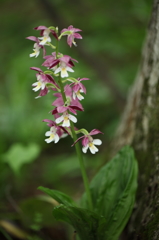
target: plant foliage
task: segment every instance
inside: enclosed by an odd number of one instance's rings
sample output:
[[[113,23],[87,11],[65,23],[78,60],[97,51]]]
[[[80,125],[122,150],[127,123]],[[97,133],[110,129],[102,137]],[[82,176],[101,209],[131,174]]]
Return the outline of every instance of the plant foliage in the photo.
[[[124,228],[129,218],[133,208],[135,199],[135,195],[137,187],[137,177],[138,171],[137,162],[134,156],[134,153],[132,148],[126,145],[113,159],[104,166],[101,169],[93,179],[90,185],[93,203],[93,211],[88,211],[88,205],[86,196],[85,192],[82,197],[81,204],[82,208],[75,207],[74,202],[66,195],[60,192],[53,190],[47,189],[42,187],[38,188],[52,197],[61,204],[53,209],[53,214],[55,219],[66,222],[72,225],[82,240],[93,240],[97,239],[102,240],[106,239],[109,240],[117,240],[119,236]]]

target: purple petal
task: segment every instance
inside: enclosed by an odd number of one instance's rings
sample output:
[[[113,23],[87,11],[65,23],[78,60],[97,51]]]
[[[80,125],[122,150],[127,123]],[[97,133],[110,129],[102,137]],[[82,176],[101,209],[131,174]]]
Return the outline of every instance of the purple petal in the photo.
[[[43,122],[54,123],[54,121],[48,119],[44,119]]]
[[[66,64],[70,61],[71,57],[67,55],[62,56],[64,57],[59,58],[60,60],[61,61],[66,63]]]
[[[58,88],[59,88],[58,84],[57,84],[52,76],[48,74],[44,74],[47,76],[47,81],[48,83],[52,83]]]
[[[85,94],[86,94],[86,90],[85,86],[81,83],[79,85],[81,89],[82,89]]]
[[[77,62],[77,63],[79,62],[75,59],[71,58],[71,60]]]
[[[75,33],[73,34],[74,38],[81,39],[82,39],[82,37],[79,33]]]
[[[56,52],[52,52],[52,56],[56,59]],[[59,52],[58,54],[60,54]]]
[[[66,96],[71,97],[72,97],[72,88],[67,84],[66,86],[65,84],[64,91]]]
[[[75,66],[73,62],[70,60],[67,64],[67,66],[71,67],[71,68]]]
[[[51,68],[57,65],[60,61],[60,59],[55,59],[49,67],[50,68]]]
[[[34,28],[36,30],[44,30],[48,28],[45,26],[39,26]]]
[[[57,113],[55,113],[54,116],[55,119],[60,117],[61,116]]]
[[[58,98],[60,98],[61,97],[62,99],[62,94],[60,93],[55,93],[54,96]]]
[[[63,128],[65,127],[59,126],[58,127],[60,128],[66,133],[69,135],[71,134],[66,130],[68,129]],[[63,133],[62,132],[62,134],[63,134]]]
[[[43,58],[46,59],[47,59],[53,56],[51,55],[47,55]]]
[[[55,60],[53,56],[45,56],[44,59],[47,59],[43,62],[42,66],[49,67],[51,66],[54,61]]]
[[[62,113],[68,110],[68,107],[60,106],[57,107],[57,112],[60,113]]]
[[[47,83],[47,78],[45,74],[38,74],[36,75],[40,75],[40,77],[42,81],[43,82]],[[38,78],[38,77],[37,76],[37,78]]]
[[[48,122],[47,126],[52,127],[52,126],[56,126],[56,123],[53,121],[48,119],[44,119],[43,122]]]
[[[43,58],[45,59],[49,59],[50,57],[50,62],[52,63],[56,58],[56,52],[52,52],[52,55],[48,55]]]
[[[100,134],[98,133],[105,134],[103,133],[97,129],[93,129],[89,134],[89,135],[93,135]]]
[[[74,32],[83,31],[81,29],[75,28],[71,25],[68,27],[68,30],[70,30]]]
[[[48,93],[48,89],[45,87],[42,91],[41,89],[39,96],[44,96]]]
[[[82,108],[77,106],[71,105],[70,107],[73,109],[81,111],[84,111],[83,106]]]
[[[74,59],[67,55],[64,55],[64,56],[58,59],[58,61],[63,62],[68,66],[72,68],[74,65],[75,64],[71,61],[74,61],[79,62],[75,59]],[[52,65],[51,67],[53,67]],[[54,66],[55,66],[55,65],[54,64]]]
[[[64,105],[64,101],[63,101],[62,97],[58,98],[52,103],[52,105],[57,107],[60,106]]]
[[[71,30],[73,30],[73,26],[71,24],[68,28],[69,32]]]
[[[75,84],[72,89],[73,89],[74,92],[78,92],[80,89],[80,85],[77,83],[75,83]]]
[[[42,46],[43,52],[43,56],[44,58],[46,54],[46,50],[45,47]],[[40,46],[41,46],[41,45],[40,44]]]
[[[33,36],[30,36],[25,38],[36,42],[38,42],[39,41],[37,37]]]
[[[71,106],[80,108],[78,109],[76,110],[82,109],[79,111],[84,111],[83,107],[82,106],[82,105],[76,97],[75,101],[74,99],[72,99],[71,104]]]
[[[54,37],[58,40],[58,37],[55,31],[51,29],[50,30],[51,32]]]
[[[57,107],[50,112],[54,115],[58,113],[57,111]]]
[[[64,56],[60,58],[60,60],[66,63],[69,63],[70,60],[77,62],[79,62],[77,60],[72,58],[68,55],[64,55]]]
[[[86,136],[85,135],[82,141],[82,145],[85,147],[88,145],[89,141],[88,137]]]
[[[82,136],[78,138],[71,146],[73,146],[81,139],[85,137],[86,136]]]
[[[59,137],[61,137],[63,133],[63,128],[61,131],[61,128],[57,126],[57,128],[56,133],[57,133]]]
[[[39,72],[43,72],[40,68],[34,67],[30,67],[31,70],[34,70]]]
[[[77,115],[76,111],[72,108],[74,107],[69,106],[68,108],[70,112],[71,112],[76,115]]]
[[[68,35],[67,39],[67,43],[71,48],[72,46],[72,42],[73,44],[74,39],[73,35]]]
[[[79,82],[85,80],[91,80],[88,78],[78,78],[78,80]]]

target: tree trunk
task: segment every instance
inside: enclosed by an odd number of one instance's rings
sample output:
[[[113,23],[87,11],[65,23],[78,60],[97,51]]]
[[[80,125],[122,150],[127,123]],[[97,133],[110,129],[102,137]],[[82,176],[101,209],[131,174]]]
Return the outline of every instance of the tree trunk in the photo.
[[[124,145],[128,144],[133,146],[139,165],[139,177],[138,184],[139,184],[136,203],[132,216],[125,230],[122,240],[159,240],[159,0],[154,0],[154,2],[151,19],[148,28],[146,40],[143,49],[141,63],[134,86],[129,96],[127,105],[113,145],[115,152],[121,148]]]

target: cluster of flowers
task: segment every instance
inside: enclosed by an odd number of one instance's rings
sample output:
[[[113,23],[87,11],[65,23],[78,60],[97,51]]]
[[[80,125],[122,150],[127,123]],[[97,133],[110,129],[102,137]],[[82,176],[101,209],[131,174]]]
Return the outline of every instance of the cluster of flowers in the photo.
[[[90,133],[83,129],[79,130],[72,125],[77,122],[77,118],[73,115],[77,115],[77,111],[84,111],[80,101],[84,99],[82,93],[86,94],[86,89],[82,82],[82,81],[89,80],[88,78],[75,78],[69,77],[68,72],[73,72],[74,62],[78,61],[67,55],[64,55],[58,52],[58,42],[62,36],[67,36],[67,44],[71,47],[73,43],[76,47],[75,38],[82,39],[82,36],[78,32],[82,30],[70,26],[64,29],[60,32],[60,36],[58,36],[58,28],[52,27],[39,26],[34,29],[36,30],[40,30],[41,37],[30,36],[26,38],[33,41],[34,41],[33,53],[30,54],[30,57],[38,57],[42,48],[43,53],[43,57],[45,60],[42,65],[48,69],[45,71],[43,71],[39,68],[35,67],[31,67],[31,69],[37,72],[36,75],[37,81],[34,83],[32,85],[35,92],[40,90],[38,97],[44,96],[51,90],[55,91],[54,95],[56,99],[52,104],[55,108],[51,112],[54,117],[54,121],[47,119],[43,120],[50,128],[50,130],[46,132],[45,136],[49,138],[44,139],[48,143],[52,142],[57,143],[59,139],[68,135],[72,135],[71,127],[72,129],[72,126],[76,134],[81,133],[84,135],[75,141],[73,145],[81,139],[83,147],[82,150],[85,154],[89,148],[92,154],[98,153],[98,148],[94,145],[101,145],[101,139],[93,139],[92,135],[103,133],[96,129],[93,129]],[[50,55],[46,55],[46,51],[45,46],[49,46],[56,50]],[[57,44],[55,47],[51,42],[51,39],[50,35],[53,35],[56,40]],[[64,86],[63,87],[63,83],[69,83]],[[58,77],[58,81],[55,81],[56,77]],[[62,77],[63,81],[60,81]]]

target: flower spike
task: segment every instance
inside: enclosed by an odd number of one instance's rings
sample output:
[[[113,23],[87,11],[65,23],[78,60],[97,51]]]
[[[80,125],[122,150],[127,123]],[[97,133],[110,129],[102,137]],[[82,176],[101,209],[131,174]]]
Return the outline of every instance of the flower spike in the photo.
[[[48,93],[50,89],[56,92],[52,95],[56,98],[55,99],[52,104],[54,107],[54,109],[50,111],[54,117],[54,121],[48,119],[44,119],[44,122],[46,122],[50,129],[50,130],[45,133],[46,139],[44,140],[48,143],[52,142],[57,143],[60,139],[62,137],[69,134],[74,140],[73,146],[80,140],[82,140],[82,150],[85,154],[89,148],[91,154],[95,154],[98,150],[97,146],[102,144],[102,141],[99,139],[93,139],[93,137],[91,136],[101,133],[98,129],[94,129],[90,132],[83,128],[79,130],[75,125],[73,124],[77,122],[77,111],[84,111],[83,107],[80,101],[84,99],[83,94],[86,94],[86,89],[82,82],[82,81],[89,80],[89,78],[79,78],[69,77],[69,72],[74,72],[74,62],[79,62],[68,55],[65,55],[59,52],[57,40],[56,42],[57,44],[55,47],[51,42],[51,34],[59,41],[63,36],[67,36],[67,42],[70,47],[72,47],[72,44],[76,46],[75,39],[82,39],[82,36],[78,32],[82,31],[81,29],[75,28],[71,25],[67,28],[64,28],[61,32],[60,36],[58,36],[58,28],[53,26],[47,27],[42,25],[34,28],[35,30],[40,31],[40,37],[30,36],[26,38],[34,42],[33,53],[30,54],[30,57],[38,57],[40,53],[40,49],[43,48],[43,55],[44,61],[42,64],[42,66],[48,69],[44,71],[37,67],[31,67],[31,71],[32,70],[36,71],[36,75],[37,81],[32,84],[34,92],[41,91],[37,97],[45,96]],[[56,48],[56,51],[52,52],[50,55],[46,55],[45,45],[49,46],[53,49]],[[84,134],[76,140],[76,134],[80,133]],[[69,85],[64,83],[69,82]]]

